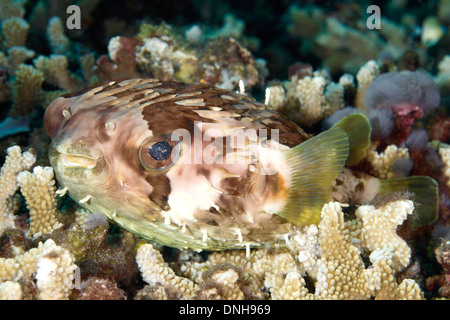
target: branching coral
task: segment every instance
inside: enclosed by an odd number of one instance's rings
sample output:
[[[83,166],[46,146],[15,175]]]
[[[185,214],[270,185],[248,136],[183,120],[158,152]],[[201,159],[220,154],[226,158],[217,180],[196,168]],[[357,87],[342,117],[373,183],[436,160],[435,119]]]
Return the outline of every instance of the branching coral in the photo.
[[[150,244],[143,244],[138,248],[136,255],[136,260],[142,272],[142,276],[147,283],[151,285],[161,285],[169,292],[165,292],[170,296],[172,296],[176,299],[189,299],[194,296],[196,289],[196,284],[190,280],[179,277],[165,263],[161,253],[157,250]]]
[[[173,297],[175,299],[191,299],[194,295],[197,287],[195,283],[187,279],[177,276],[164,261],[161,253],[150,244],[143,244],[137,249],[136,260],[142,272],[143,279],[152,286],[161,285],[167,290],[166,294]]]
[[[129,277],[137,273],[137,266],[131,253],[134,247],[134,236],[125,234],[122,236],[121,245],[113,248],[107,245],[106,240],[107,225],[104,219],[98,219],[94,213],[87,218],[85,212],[73,215],[57,211],[56,200],[57,195],[52,167],[35,167],[32,173],[28,171],[37,158],[32,152],[22,152],[19,147],[15,146],[8,149],[8,153],[0,178],[2,193],[2,210],[1,229],[5,236],[0,244],[0,295],[2,299],[16,298],[35,299],[67,299],[72,292],[72,280],[74,275],[75,261],[85,267],[84,276],[90,276],[100,275],[111,278],[111,286],[114,287],[114,281],[130,281]],[[19,187],[29,210],[29,224],[25,222],[26,215],[13,215],[20,210],[12,196]],[[98,294],[103,295],[100,285],[96,290],[85,292],[88,296]],[[36,242],[44,237],[52,237],[43,244]],[[64,222],[68,229],[57,228],[62,225],[58,220]],[[4,291],[14,289],[10,294]],[[8,281],[12,283],[1,284]]]
[[[405,161],[411,161],[410,158],[409,153],[407,148],[400,148],[394,145],[389,145],[383,152],[379,154],[374,148],[375,147],[370,148],[367,158],[373,170],[374,175],[380,178],[393,178],[399,176],[400,170],[396,170],[396,167],[398,167]],[[411,169],[411,166],[408,168]]]
[[[40,56],[33,61],[36,67],[42,72],[45,77],[45,81],[60,88],[64,90],[73,91],[78,90],[82,88],[83,82],[79,78],[72,74],[70,72],[68,68],[68,61],[66,56],[57,54],[55,54],[48,57],[44,56]]]
[[[17,17],[12,17],[2,21],[2,29],[4,38],[3,43],[3,48],[8,49],[15,46],[20,47],[24,46],[28,33],[29,28],[29,24],[24,19]]]
[[[316,74],[312,76],[307,76],[299,79],[295,76],[281,85],[274,85],[269,87],[269,95],[267,102],[270,107],[283,113],[289,118],[303,125],[311,125],[334,113],[344,107],[344,103],[343,99],[344,93],[344,87],[339,83],[330,82],[327,77],[320,74]]]
[[[418,285],[409,278],[398,284],[395,275],[409,264],[411,252],[405,241],[396,234],[396,228],[415,210],[412,201],[404,200],[388,203],[378,208],[371,206],[362,206],[356,210],[356,219],[345,222],[340,203],[330,203],[323,206],[321,225],[294,231],[288,238],[285,246],[277,246],[269,250],[263,249],[253,250],[248,257],[244,251],[213,252],[205,262],[186,263],[182,266],[175,266],[180,272],[180,277],[164,262],[160,253],[152,245],[143,245],[139,247],[137,257],[140,269],[145,280],[154,286],[159,283],[166,291],[177,287],[184,298],[192,298],[195,292],[197,297],[217,299],[267,298],[265,291],[269,290],[271,299],[367,299],[373,297],[377,299],[422,299],[423,295]],[[315,282],[314,294],[307,287],[306,276]],[[371,264],[367,267],[361,256],[369,257]]]
[[[73,262],[71,254],[66,250],[56,245],[53,240],[49,239],[44,243],[40,242],[39,246],[13,258],[6,259],[0,257],[0,281],[6,281],[1,284],[7,287],[13,287],[16,292],[13,298],[20,298],[21,294],[17,282],[11,283],[20,279],[33,278],[37,279],[37,287],[39,291],[38,299],[68,299],[70,291],[73,287],[74,272],[77,267]]]
[[[70,43],[68,37],[64,33],[64,29],[62,21],[59,17],[52,17],[48,23],[47,30],[47,34],[50,45],[53,53],[58,54],[62,54],[67,53]]]
[[[0,181],[0,233],[6,229],[14,227],[14,220],[13,211],[11,207],[11,201],[12,197],[18,188],[17,175],[24,170],[29,170],[36,160],[35,154],[31,151],[22,152],[19,146],[14,146],[7,149],[7,155],[6,160],[1,170]]]
[[[39,290],[39,294],[38,298],[44,300],[64,300],[68,299],[73,279],[74,281],[74,272],[77,267],[73,262],[73,256],[66,250],[58,246],[51,240],[47,240],[42,247],[42,254],[38,261],[36,274],[37,286]]]
[[[26,171],[22,171],[17,177],[21,192],[27,202],[27,206],[30,212],[30,234],[34,237],[38,237],[52,232],[53,230],[62,226],[58,221],[56,217],[57,213],[56,206],[57,204],[55,191],[56,191],[53,169],[50,167],[43,168],[39,166],[34,168],[33,173]]]
[[[413,210],[412,201],[391,202],[379,207],[361,206],[355,212],[337,203],[325,204],[321,224],[293,230],[283,244],[247,252],[238,250],[205,254],[181,251],[177,260],[164,260],[170,250],[149,244],[138,246],[136,259],[147,285],[134,297],[128,296],[138,288],[130,286],[123,292],[125,278],[132,283],[140,283],[132,250],[136,236],[108,228],[105,216],[80,210],[66,198],[59,201],[71,208],[57,212],[54,178],[50,168],[38,167],[30,171],[36,157],[13,146],[9,151],[0,179],[0,284],[0,299],[63,299],[132,298],[177,299],[409,299],[423,298],[419,286],[413,280],[397,277],[409,266],[412,251],[396,232],[397,227]],[[241,82],[247,91],[264,81],[267,71],[263,61],[254,58],[245,39],[243,21],[228,14],[223,28],[215,32],[208,32],[208,25],[194,26],[183,37],[181,32],[153,26],[135,38],[117,37],[109,39],[108,54],[99,59],[86,47],[76,45],[67,35],[82,34],[89,28],[89,12],[101,1],[75,1],[82,8],[83,30],[65,31],[62,19],[69,1],[39,1],[31,15],[25,13],[25,0],[5,0],[0,2],[1,43],[0,60],[0,102],[12,104],[4,129],[11,127],[11,117],[37,115],[35,106],[44,106],[61,94],[83,88],[101,80],[114,80],[121,77],[156,76],[164,80],[208,83],[234,91]],[[372,123],[375,141],[382,141],[394,132],[394,118],[405,112],[402,122],[396,121],[397,129],[416,116],[401,106],[390,111],[380,104],[371,104],[369,87],[379,79],[387,81],[380,73],[395,69],[393,61],[389,68],[374,61],[381,51],[388,49],[390,58],[397,59],[414,40],[408,39],[411,29],[382,17],[383,29],[368,31],[359,15],[330,14],[319,7],[292,7],[287,28],[294,41],[301,39],[300,59],[314,52],[314,64],[326,68],[333,75],[360,70],[354,78],[347,73],[334,83],[326,71],[291,72],[288,81],[270,86],[266,103],[314,131],[321,120],[350,105],[358,108],[349,112],[366,112]],[[402,142],[411,150],[419,144],[415,139],[403,137],[378,145],[379,154],[372,150],[365,164],[372,164],[371,174],[386,178],[408,174],[407,170],[399,173],[399,167],[405,169],[411,160]],[[436,80],[443,93],[449,91],[449,57],[445,55],[439,64]],[[83,284],[80,293],[70,291],[75,263],[82,268]],[[446,165],[435,170],[450,177],[448,148],[441,145],[437,152]],[[411,97],[413,93],[436,93],[435,88],[409,76],[419,84],[414,92],[399,90]],[[18,185],[30,211],[21,212],[13,199],[19,199]],[[41,36],[46,36],[48,48],[41,52],[36,41]],[[105,242],[122,237],[120,246],[106,246]],[[29,119],[20,119],[13,123],[26,127]],[[418,48],[417,60],[423,61],[424,52]],[[38,245],[42,235],[52,239]],[[448,272],[439,281],[448,283]],[[400,95],[387,97],[390,103]],[[449,202],[444,193],[441,203]],[[54,229],[63,222],[66,228]],[[448,286],[442,285],[442,291],[448,292]],[[438,182],[445,186],[449,179]]]
[[[358,85],[358,89],[356,93],[355,102],[355,107],[364,111],[367,111],[368,109],[364,102],[365,95],[367,90],[371,84],[379,74],[379,66],[374,60],[370,60],[360,68],[356,76],[357,81]]]
[[[11,116],[16,116],[29,114],[34,105],[37,101],[44,79],[44,75],[42,72],[30,65],[24,64],[20,64],[15,72],[15,78],[13,84],[13,93],[14,101],[10,113]]]
[[[67,91],[80,90],[85,83],[69,70],[70,40],[65,36],[62,21],[56,17],[50,19],[47,32],[50,47],[55,54],[48,57],[41,55],[33,61],[33,65],[27,62],[36,56],[35,51],[25,47],[30,27],[29,23],[24,18],[23,1],[2,1],[0,9],[1,38],[0,65],[0,102],[12,102],[8,117],[0,125],[0,136],[5,136],[18,131],[11,132],[11,119],[16,120],[20,117],[21,122],[29,122],[29,117],[36,106],[45,106],[53,99]],[[48,90],[43,88],[45,83],[61,90]],[[20,132],[28,131],[29,127],[23,124]],[[89,78],[86,82],[91,83]]]

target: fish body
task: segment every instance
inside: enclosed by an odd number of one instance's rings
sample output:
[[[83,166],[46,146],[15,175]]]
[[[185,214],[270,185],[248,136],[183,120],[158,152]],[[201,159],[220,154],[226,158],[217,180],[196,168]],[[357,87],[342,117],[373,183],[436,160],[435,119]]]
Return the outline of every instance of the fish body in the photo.
[[[44,116],[44,125],[52,140],[49,156],[58,181],[73,199],[92,212],[101,212],[126,229],[144,238],[177,248],[200,250],[217,250],[248,247],[283,241],[295,225],[318,223],[322,205],[331,199],[331,184],[340,173],[351,150],[348,133],[343,129],[335,127],[312,138],[299,127],[248,97],[205,85],[188,85],[177,83],[164,83],[156,79],[132,79],[119,82],[110,82],[89,88],[82,92],[62,96],[49,105]]]

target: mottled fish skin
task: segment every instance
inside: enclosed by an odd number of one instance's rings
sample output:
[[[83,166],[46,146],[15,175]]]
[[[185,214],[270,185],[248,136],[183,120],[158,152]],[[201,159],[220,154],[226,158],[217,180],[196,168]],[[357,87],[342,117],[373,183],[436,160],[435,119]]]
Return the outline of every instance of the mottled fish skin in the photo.
[[[120,82],[110,82],[58,98],[48,106],[44,119],[45,127],[52,139],[49,157],[59,183],[68,190],[71,197],[89,210],[103,213],[126,229],[142,237],[173,247],[197,250],[217,250],[255,246],[281,241],[291,230],[292,224],[274,213],[281,207],[287,196],[289,177],[280,153],[303,142],[310,137],[301,129],[248,97],[205,85],[188,85],[176,83],[164,83],[156,79],[133,79]],[[209,127],[219,128],[219,136],[228,130],[251,129],[257,130],[266,129],[271,143],[271,129],[279,129],[279,151],[264,152],[264,142],[256,142],[258,150],[263,150],[250,164],[187,163],[188,149],[194,150],[194,139],[195,129],[204,132]],[[181,150],[178,161],[167,170],[155,171],[144,167],[139,157],[141,146],[156,137],[163,137],[181,129],[187,130],[191,134],[192,140],[184,139],[178,143]],[[260,174],[267,166],[277,168],[277,173],[272,175]],[[203,151],[213,142],[205,140],[201,147]],[[197,120],[204,125],[200,128],[195,125]]]

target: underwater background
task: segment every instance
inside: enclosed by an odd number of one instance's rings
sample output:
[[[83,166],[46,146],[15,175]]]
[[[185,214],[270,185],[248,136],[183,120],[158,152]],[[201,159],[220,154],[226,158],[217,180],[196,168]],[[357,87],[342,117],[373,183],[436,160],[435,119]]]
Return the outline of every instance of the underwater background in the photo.
[[[0,157],[3,164],[0,180],[0,299],[404,299],[434,299],[450,297],[450,62],[450,0],[422,1],[214,1],[0,0]],[[67,196],[60,195],[48,158],[49,137],[43,128],[43,117],[46,107],[57,97],[106,81],[115,81],[137,77],[155,77],[162,80],[189,83],[208,83],[228,90],[244,92],[297,123],[310,134],[317,134],[348,113],[364,112],[372,123],[372,144],[364,161],[353,169],[381,178],[389,178],[425,175],[435,179],[439,187],[439,212],[417,218],[408,210],[406,194],[393,193],[363,207],[375,215],[368,218],[357,205],[326,205],[323,224],[294,232],[285,245],[252,250],[250,257],[244,250],[209,253],[178,250],[146,242],[95,213],[90,214]]]

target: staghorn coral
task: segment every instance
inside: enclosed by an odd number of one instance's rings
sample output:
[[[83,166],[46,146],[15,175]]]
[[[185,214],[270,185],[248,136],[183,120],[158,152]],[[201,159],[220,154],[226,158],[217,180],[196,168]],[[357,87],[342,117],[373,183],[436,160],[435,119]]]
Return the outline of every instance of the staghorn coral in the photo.
[[[409,153],[407,148],[402,148],[395,145],[389,145],[382,153],[378,153],[375,149],[375,145],[371,147],[366,158],[370,164],[373,170],[374,175],[380,178],[392,178],[398,176],[398,171],[396,172],[395,168],[396,164],[402,163],[402,161],[410,161]]]
[[[22,18],[18,17],[12,17],[2,21],[2,30],[4,39],[3,40],[3,48],[7,50],[13,47],[20,47],[24,46],[28,33],[30,27],[26,20]]]
[[[10,74],[15,76],[19,66],[27,60],[32,58],[35,56],[35,52],[24,47],[20,47],[14,46],[16,47],[12,47],[7,51],[8,55],[7,60],[8,70]]]
[[[367,89],[369,88],[371,84],[379,74],[379,66],[374,60],[370,60],[361,67],[358,72],[356,76],[357,81],[358,85],[358,89],[356,93],[355,102],[355,107],[366,112],[369,108],[366,106],[364,101]]]
[[[161,285],[166,290],[166,294],[176,299],[192,299],[197,288],[196,284],[190,280],[177,276],[165,263],[162,256],[158,250],[154,249],[153,245],[149,244],[144,244],[138,247],[136,255],[136,260],[141,271],[144,280],[151,285]]]
[[[360,251],[356,246],[352,245],[349,231],[344,229],[344,223],[342,210],[338,203],[331,203],[324,206],[322,213],[323,219],[320,225],[319,243],[321,250],[321,256],[317,264],[318,268],[316,290],[315,295],[320,298],[341,299],[360,299],[369,298],[371,294],[368,286],[369,280],[365,272],[364,264],[359,255]]]
[[[302,78],[298,78],[294,75],[289,81],[268,87],[269,92],[269,96],[266,101],[269,107],[278,111],[286,115],[290,119],[307,126],[314,124],[344,107],[344,86],[339,83],[330,82],[328,75],[321,75],[318,71],[312,76],[306,76]]]
[[[241,300],[245,298],[244,294],[241,290],[239,283],[242,279],[241,269],[240,268],[228,263],[224,263],[222,264],[218,264],[211,268],[201,274],[201,285],[196,298],[204,300],[212,300],[216,299],[225,300]]]
[[[66,56],[57,54],[53,54],[48,57],[42,55],[37,58],[33,61],[35,65],[43,74],[45,78],[45,81],[64,90],[73,91],[81,89],[83,85],[82,80],[69,72],[68,67],[68,61]]]
[[[70,42],[66,35],[64,33],[64,29],[62,21],[59,17],[55,16],[50,19],[48,23],[47,30],[47,36],[53,53],[58,54],[64,54],[69,50]]]
[[[137,272],[137,267],[132,254],[135,242],[134,236],[124,232],[120,239],[120,243],[108,244],[107,237],[107,230],[108,226],[105,219],[98,219],[94,213],[89,216],[80,210],[56,209],[56,197],[57,193],[52,167],[35,167],[32,173],[24,170],[30,169],[35,160],[34,154],[30,152],[22,153],[19,147],[15,146],[8,149],[8,155],[0,177],[3,199],[2,232],[5,232],[5,237],[0,244],[0,281],[19,281],[24,292],[23,299],[30,299],[40,298],[45,299],[67,298],[70,292],[61,284],[68,279],[69,272],[59,275],[59,280],[51,278],[51,273],[57,276],[56,267],[60,269],[59,263],[70,269],[74,261],[84,268],[83,276],[96,276],[101,275],[117,282],[130,283]],[[19,186],[29,209],[30,220],[28,225],[23,219],[27,217],[21,214],[17,216],[13,216],[20,208],[12,196]],[[36,241],[42,237],[49,237],[58,244],[57,248],[51,243],[45,245],[55,249],[45,251],[41,244],[37,245]],[[28,285],[38,270],[41,270],[38,277],[41,281],[37,291]],[[42,269],[37,268],[40,260]],[[59,228],[63,222],[66,228]],[[34,236],[30,240],[26,235]]]
[[[326,83],[325,79],[322,77],[307,77],[298,80],[295,84],[295,95],[294,99],[297,98],[300,106],[300,110],[301,116],[299,119],[303,124],[310,123],[314,123],[318,121],[326,111],[326,103],[324,95],[324,90]]]
[[[27,151],[23,153],[19,146],[14,146],[7,149],[7,156],[4,164],[1,170],[0,181],[0,233],[2,233],[5,229],[14,227],[14,220],[13,211],[11,205],[11,201],[12,197],[18,188],[17,175],[24,170],[29,170],[36,160],[35,154],[31,151]]]
[[[15,72],[15,78],[12,85],[13,99],[14,101],[10,111],[10,116],[13,117],[29,114],[37,101],[44,79],[44,75],[41,71],[30,65],[24,64],[20,64]]]
[[[45,300],[67,300],[69,297],[70,291],[73,287],[72,282],[74,279],[74,272],[77,267],[73,262],[73,257],[70,252],[56,245],[50,238],[44,244],[42,247],[42,252],[37,264],[36,278],[39,291],[38,299]]]
[[[17,283],[13,284],[10,282],[27,279],[37,279],[38,299],[68,299],[70,291],[73,287],[74,272],[77,267],[73,262],[71,254],[66,250],[56,245],[54,241],[50,239],[44,243],[40,242],[37,248],[33,248],[26,252],[13,258],[6,259],[0,258],[1,271],[0,276],[1,286],[6,287],[13,287],[16,292],[13,298],[19,298],[21,297]],[[7,299],[7,295],[1,297]]]
[[[53,169],[50,167],[42,167],[38,166],[33,169],[33,174],[27,171],[23,171],[17,175],[17,179],[22,195],[25,197],[30,214],[30,225],[29,232],[34,237],[38,237],[49,233],[63,225],[57,221],[57,213],[56,206],[57,204],[55,191],[56,191]]]
[[[29,60],[38,55],[35,51],[26,47],[29,34],[30,24],[23,18],[24,12],[22,7],[25,2],[19,1],[2,1],[0,8],[0,19],[1,29],[0,38],[1,42],[0,61],[0,102],[12,103],[8,116],[0,125],[0,137],[6,136],[20,132],[29,131],[29,122],[35,108],[39,106],[45,106],[55,98],[60,95],[67,92],[82,89],[85,85],[84,81],[69,70],[69,64],[79,61],[71,56],[71,43],[64,33],[64,27],[59,17],[50,18],[47,28],[47,36],[49,44],[54,54],[49,56],[40,55],[33,60],[33,64],[29,64]],[[85,83],[92,83],[95,79],[88,78]],[[15,121],[20,127],[14,130]],[[48,85],[57,90],[48,90]],[[6,17],[1,13],[5,11]]]
[[[167,299],[174,296],[173,288],[179,288],[178,294],[185,298],[197,297],[215,299],[269,298],[265,292],[269,291],[271,299],[422,299],[423,295],[417,283],[410,279],[405,279],[398,284],[395,274],[406,267],[410,261],[411,252],[405,241],[396,234],[396,229],[414,210],[413,201],[401,200],[388,203],[378,208],[371,206],[362,206],[356,210],[356,219],[345,222],[341,205],[337,203],[326,203],[322,211],[322,221],[318,227],[313,225],[302,230],[297,229],[288,238],[285,246],[277,246],[271,249],[259,249],[247,254],[243,251],[235,250],[212,253],[205,262],[186,262],[181,266],[173,266],[180,271],[178,276],[164,261],[159,251],[149,244],[140,246],[137,255],[139,266],[145,280],[153,286],[153,295],[143,292],[139,294],[151,298],[161,298],[154,285],[160,284],[167,294],[162,297]],[[315,291],[311,293],[307,286],[307,276],[315,282]],[[367,268],[361,256],[367,256],[371,263]]]

